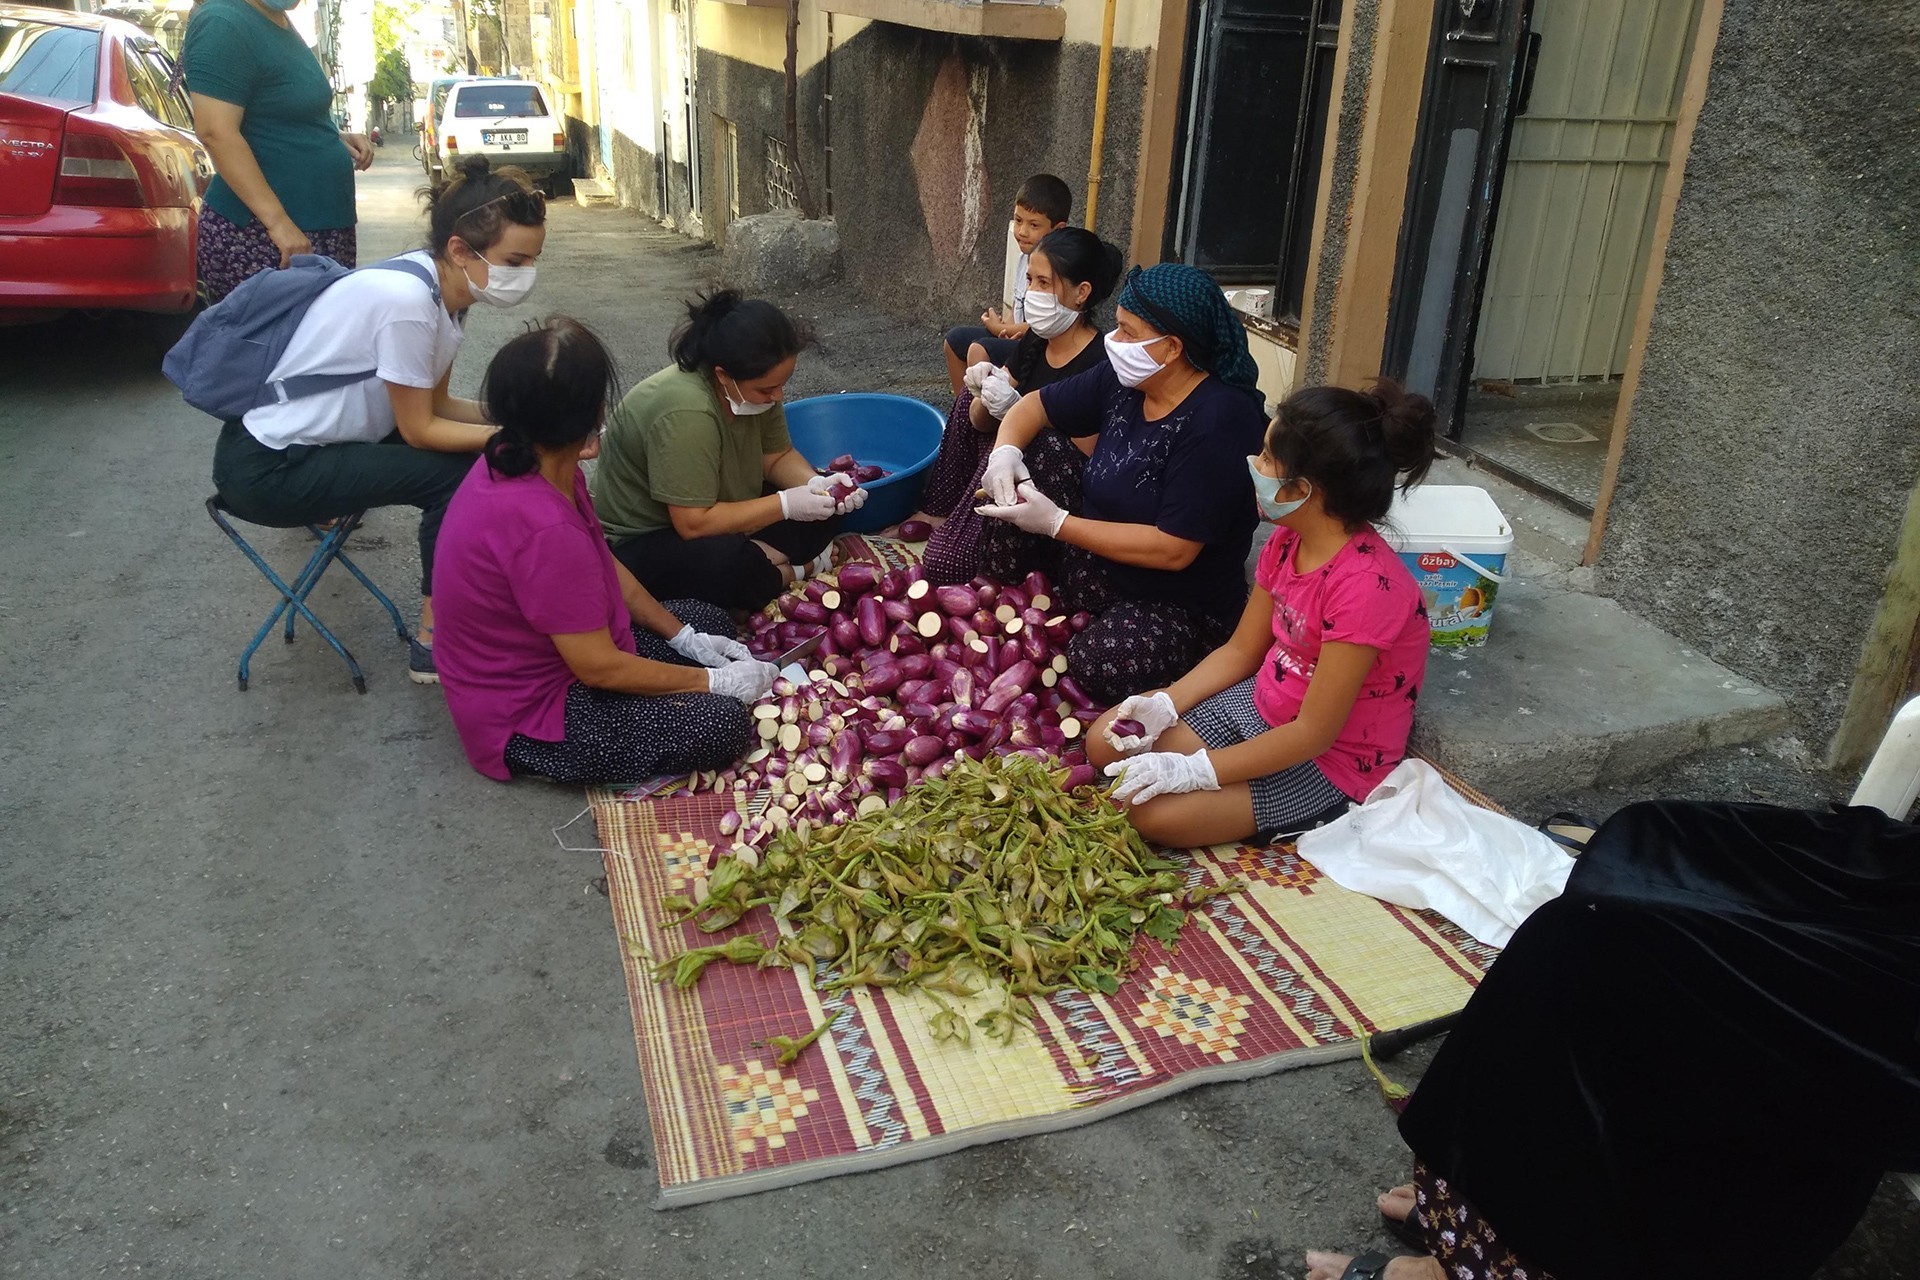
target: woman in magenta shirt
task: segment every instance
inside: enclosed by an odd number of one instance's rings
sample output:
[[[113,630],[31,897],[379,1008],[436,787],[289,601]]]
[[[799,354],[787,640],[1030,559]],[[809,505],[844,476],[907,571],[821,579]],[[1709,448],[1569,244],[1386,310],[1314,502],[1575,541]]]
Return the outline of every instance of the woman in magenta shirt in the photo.
[[[576,784],[638,780],[659,774],[722,767],[746,752],[752,737],[746,703],[765,695],[777,672],[771,664],[751,660],[726,611],[696,601],[657,602],[608,551],[578,462],[597,455],[600,428],[614,388],[612,360],[596,336],[573,320],[558,317],[502,346],[487,369],[482,400],[500,427],[448,505],[436,552],[437,663],[448,706],[468,757],[479,772],[504,781],[519,772]]]
[[[1423,478],[1435,451],[1432,404],[1384,380],[1368,392],[1316,386],[1289,396],[1269,428],[1261,455],[1248,459],[1262,517],[1277,526],[1257,562],[1254,589],[1233,637],[1166,689],[1130,696],[1103,716],[1088,741],[1089,758],[1119,780],[1112,792],[1143,836],[1168,847],[1195,847],[1301,830],[1330,819],[1367,794],[1404,756],[1431,639],[1425,603],[1411,574],[1373,526],[1387,515],[1397,480],[1409,487]],[[1115,720],[1138,721],[1140,733],[1116,736],[1111,727]]]

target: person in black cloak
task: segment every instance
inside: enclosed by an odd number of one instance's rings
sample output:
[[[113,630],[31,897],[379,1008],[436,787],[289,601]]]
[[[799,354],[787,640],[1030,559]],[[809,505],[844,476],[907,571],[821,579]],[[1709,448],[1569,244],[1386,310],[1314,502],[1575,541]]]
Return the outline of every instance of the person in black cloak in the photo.
[[[1818,813],[1757,806],[1662,801],[1631,805],[1603,825],[1579,860],[1564,894],[1529,917],[1475,993],[1400,1117],[1400,1132],[1415,1156],[1414,1182],[1380,1197],[1390,1229],[1426,1253],[1424,1258],[1308,1253],[1309,1280],[1692,1280],[1704,1276],[1802,1280],[1850,1235],[1885,1171],[1920,1171],[1920,829],[1863,806]]]

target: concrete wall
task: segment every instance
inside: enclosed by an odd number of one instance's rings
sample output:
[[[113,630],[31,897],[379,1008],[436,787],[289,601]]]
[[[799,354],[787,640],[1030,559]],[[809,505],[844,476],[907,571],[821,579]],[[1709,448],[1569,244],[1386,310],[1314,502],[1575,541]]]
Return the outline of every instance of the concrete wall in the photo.
[[[1622,604],[1785,696],[1820,750],[1834,730],[1884,586],[1910,492],[1920,474],[1920,237],[1920,139],[1911,105],[1912,70],[1920,61],[1920,15],[1913,7],[1859,0],[1810,5],[1783,0],[1728,0],[1702,114],[1692,144],[1599,567],[1606,587]]]
[[[688,216],[694,207],[689,181],[691,143],[683,96],[685,41],[705,23],[722,22],[738,6],[670,0],[578,0],[573,14],[581,29],[577,45],[581,89],[575,103],[582,129],[570,129],[579,173],[600,177],[611,185],[622,203],[679,230],[699,236],[708,229]],[[705,129],[709,116],[704,90],[699,95],[698,125]]]
[[[706,132],[701,141],[706,145],[701,211],[709,233],[716,242],[723,242],[728,218],[724,145],[716,115],[732,123],[737,139],[739,202],[741,216],[767,211],[766,188],[765,137],[784,137],[784,73],[702,48],[699,55],[699,82]],[[805,105],[819,101],[819,69],[802,77],[799,91],[802,162],[816,189],[824,172],[824,154],[820,146],[820,132]]]
[[[1074,193],[1074,222],[1083,216],[1098,50],[1094,44],[962,39],[876,24],[845,48],[835,72],[836,211],[848,273],[865,290],[923,318],[970,319],[1000,298],[1008,218],[1019,183],[1033,172],[1050,172],[1065,180]],[[1137,51],[1115,50],[1110,86],[1100,234],[1123,246],[1131,239],[1132,196],[1146,58]],[[978,148],[969,145],[968,132],[977,130]]]
[[[828,209],[827,142],[833,147],[830,196],[848,276],[882,306],[924,321],[968,320],[999,297],[1007,223],[1018,184],[1032,172],[1054,172],[1074,190],[1076,223],[1083,210],[1099,52],[1071,13],[1067,39],[1061,42],[963,37],[882,22],[836,21],[829,56],[823,17],[810,9],[802,20],[799,103],[801,155],[819,212]],[[708,4],[700,12],[727,8],[725,22],[702,25],[699,75],[702,110],[733,122],[738,135],[741,214],[766,210],[764,138],[784,136],[781,17],[777,11]],[[1147,49],[1120,47],[1113,53],[1099,232],[1124,246],[1130,237]],[[724,159],[711,135],[702,202],[708,228],[717,238],[725,233]],[[1135,5],[1143,25],[1158,13]],[[824,105],[830,75],[832,104]]]
[[[531,26],[531,12],[529,0],[503,0],[500,7],[501,25],[505,42],[504,65],[518,74],[524,74],[535,68]]]
[[[603,125],[611,130],[612,163],[607,172],[607,178],[617,194],[621,205],[643,211],[654,217],[662,217],[657,157],[622,130]]]
[[[703,146],[699,206],[706,233],[717,242],[724,242],[727,221],[726,154],[720,119],[733,124],[737,138],[740,215],[766,212],[766,138],[785,136],[784,60],[785,56],[785,8],[703,2],[698,5],[698,88]],[[833,37],[844,43],[867,26],[863,20],[835,14],[831,38],[827,12],[803,0],[797,39],[799,158],[822,216],[826,213],[826,61]]]

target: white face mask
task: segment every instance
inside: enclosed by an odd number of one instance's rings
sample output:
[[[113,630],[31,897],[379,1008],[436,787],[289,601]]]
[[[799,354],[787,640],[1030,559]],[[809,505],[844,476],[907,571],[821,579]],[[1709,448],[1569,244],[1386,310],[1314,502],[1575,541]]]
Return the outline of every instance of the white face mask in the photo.
[[[532,266],[498,266],[480,254],[482,261],[488,264],[488,282],[484,285],[474,284],[470,276],[466,277],[475,300],[497,307],[513,307],[524,301],[530,293],[535,283],[536,269]]]
[[[743,394],[738,383],[728,379],[733,385],[733,391],[728,393],[723,385],[722,389],[730,410],[736,416],[745,417],[757,415],[771,410],[778,401],[758,402],[749,402],[735,396]]]
[[[1080,317],[1080,313],[1062,305],[1053,293],[1030,292],[1026,295],[1025,308],[1026,323],[1037,335],[1045,339],[1050,339],[1065,333],[1073,327]]]
[[[1105,344],[1109,360],[1118,380],[1125,387],[1136,388],[1160,371],[1164,366],[1153,358],[1146,349],[1170,336],[1164,335],[1137,343],[1124,341],[1115,333],[1108,333],[1105,337]]]

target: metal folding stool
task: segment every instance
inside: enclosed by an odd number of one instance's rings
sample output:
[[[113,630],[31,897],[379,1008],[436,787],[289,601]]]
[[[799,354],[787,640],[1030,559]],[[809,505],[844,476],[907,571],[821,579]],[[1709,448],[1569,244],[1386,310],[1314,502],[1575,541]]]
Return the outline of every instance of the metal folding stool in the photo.
[[[217,494],[205,500],[208,513],[214,522],[280,593],[281,598],[241,655],[238,667],[238,687],[242,692],[248,688],[250,660],[266,638],[284,617],[284,640],[293,642],[297,618],[304,617],[314,630],[346,663],[356,692],[366,693],[365,677],[351,652],[313,613],[306,601],[329,566],[338,562],[385,608],[400,639],[411,640],[411,635],[399,610],[381,590],[344,552],[345,544],[364,516],[364,511],[340,517],[331,527],[305,526],[319,544],[290,586],[233,527],[230,510]]]

